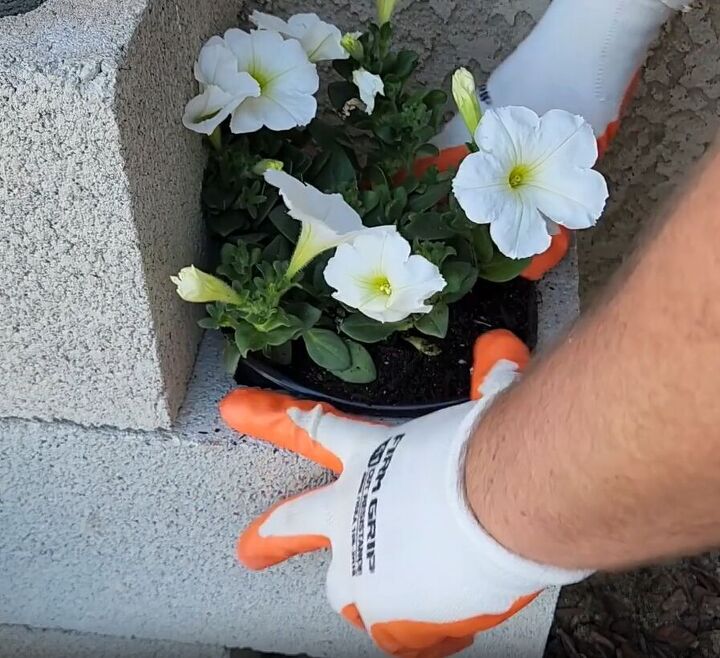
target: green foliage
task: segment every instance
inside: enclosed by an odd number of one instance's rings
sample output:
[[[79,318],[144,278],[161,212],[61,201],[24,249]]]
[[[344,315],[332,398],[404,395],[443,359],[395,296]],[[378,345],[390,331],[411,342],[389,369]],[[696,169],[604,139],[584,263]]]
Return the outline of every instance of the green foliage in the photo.
[[[512,280],[519,276],[530,264],[532,260],[531,258],[521,259],[517,260],[508,258],[496,250],[491,260],[479,268],[479,277],[492,282],[503,283]]]
[[[331,371],[343,371],[351,367],[352,359],[346,342],[333,331],[326,329],[312,329],[303,333],[303,338],[308,354],[312,360],[320,366]]]
[[[316,119],[307,127],[278,133],[265,129],[249,135],[232,135],[225,126],[213,136],[202,194],[204,213],[210,232],[221,244],[217,273],[239,293],[238,304],[209,304],[201,326],[223,331],[228,339],[224,361],[231,371],[249,353],[259,353],[274,363],[289,366],[301,344],[313,361],[346,382],[361,384],[372,382],[378,376],[374,362],[364,345],[403,339],[428,356],[437,355],[448,332],[451,306],[471,291],[479,278],[500,282],[515,278],[530,262],[507,259],[495,248],[487,226],[470,222],[451,192],[455,170],[441,171],[432,166],[421,171],[412,169],[418,159],[439,155],[436,147],[428,143],[439,131],[448,96],[442,91],[414,85],[412,79],[419,63],[416,52],[392,49],[393,26],[369,24],[352,58],[333,62],[337,77],[328,86],[329,101],[336,115]],[[262,160],[282,161],[284,171],[327,193],[339,193],[358,213],[367,227],[395,225],[412,246],[413,251],[438,266],[448,285],[431,299],[432,312],[394,323],[381,323],[338,303],[322,274],[333,251],[323,253],[290,280],[287,270],[300,234],[301,223],[290,216],[276,189],[264,181]],[[386,93],[377,97],[373,115],[366,114],[352,75],[359,67],[382,77]]]
[[[442,339],[446,337],[448,331],[449,321],[449,308],[447,304],[441,302],[435,304],[430,312],[419,317],[415,323],[415,328],[424,334]]]
[[[351,338],[358,341],[369,344],[382,342],[398,330],[400,324],[396,323],[382,323],[367,317],[361,313],[353,313],[343,320],[340,325],[340,330]]]
[[[344,340],[351,358],[351,365],[347,368],[343,370],[333,370],[332,373],[345,382],[359,384],[365,384],[373,382],[377,377],[377,373],[375,364],[369,352],[361,345],[351,340]]]

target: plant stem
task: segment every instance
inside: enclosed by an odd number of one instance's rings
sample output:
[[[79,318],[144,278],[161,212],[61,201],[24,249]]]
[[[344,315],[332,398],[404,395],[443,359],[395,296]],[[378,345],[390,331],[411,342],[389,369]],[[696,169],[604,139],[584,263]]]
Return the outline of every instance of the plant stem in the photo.
[[[211,144],[216,151],[221,152],[222,150],[222,136],[220,126],[218,126],[208,137]]]

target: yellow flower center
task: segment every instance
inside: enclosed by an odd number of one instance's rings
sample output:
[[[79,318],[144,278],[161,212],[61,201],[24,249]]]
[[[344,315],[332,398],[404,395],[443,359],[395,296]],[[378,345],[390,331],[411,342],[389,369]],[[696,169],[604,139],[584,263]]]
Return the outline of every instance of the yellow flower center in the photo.
[[[384,295],[389,296],[392,294],[392,287],[387,277],[383,275],[378,275],[369,282],[369,286],[373,289]]]
[[[253,69],[248,71],[248,72],[255,80],[258,84],[260,88],[261,93],[265,91],[265,90],[268,85],[272,80],[267,74],[255,66]]]
[[[509,184],[511,188],[516,189],[526,183],[530,173],[530,168],[525,165],[516,165],[510,172],[508,179]]]

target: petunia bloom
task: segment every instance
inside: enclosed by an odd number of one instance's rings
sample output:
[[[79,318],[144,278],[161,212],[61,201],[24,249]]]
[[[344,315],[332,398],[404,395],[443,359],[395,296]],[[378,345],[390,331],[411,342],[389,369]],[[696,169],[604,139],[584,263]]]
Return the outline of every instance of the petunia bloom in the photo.
[[[506,107],[487,110],[474,135],[479,151],[464,158],[453,184],[454,194],[470,220],[480,224],[489,224],[492,239],[504,255],[518,259],[532,256],[548,250],[557,223],[570,229],[583,229],[594,225],[602,213],[608,196],[608,189],[604,176],[591,168],[597,160],[597,145],[591,126],[580,117],[561,110],[552,110],[540,117],[531,110],[521,107]]]
[[[268,169],[264,174],[266,182],[279,189],[291,217],[301,222],[300,236],[288,269],[288,276],[292,278],[318,255],[354,237],[360,232],[366,230],[358,213],[348,205],[340,194],[326,194],[311,185],[302,182],[283,171]]]
[[[437,266],[420,255],[411,255],[411,245],[395,230],[379,232],[366,232],[355,237],[352,241],[340,245],[324,271],[325,281],[336,290],[332,297],[358,310],[369,317],[383,323],[399,322],[414,314],[426,314],[433,308],[426,303],[428,299],[445,288],[446,283]]]
[[[170,277],[171,281],[177,286],[177,292],[180,297],[187,302],[200,303],[220,302],[230,304],[237,304],[242,301],[236,291],[221,279],[197,269],[192,265],[181,270],[177,276]]]
[[[209,135],[243,103],[247,98],[259,96],[261,92],[260,85],[248,72],[238,71],[236,58],[220,37],[212,37],[202,49],[195,65],[195,76],[201,87],[201,93],[188,102],[183,117],[183,124],[189,129],[199,133]]]
[[[289,38],[297,40],[302,46],[311,62],[318,62],[328,60],[346,59],[350,56],[341,44],[342,33],[336,26],[323,21],[314,13],[295,14],[287,22],[275,16],[254,10],[249,19],[261,30],[268,30],[277,32]]]
[[[384,82],[380,76],[369,72],[363,68],[353,71],[353,81],[358,88],[360,93],[360,98],[365,105],[365,112],[370,115],[374,112],[376,99],[377,94],[385,95]]]

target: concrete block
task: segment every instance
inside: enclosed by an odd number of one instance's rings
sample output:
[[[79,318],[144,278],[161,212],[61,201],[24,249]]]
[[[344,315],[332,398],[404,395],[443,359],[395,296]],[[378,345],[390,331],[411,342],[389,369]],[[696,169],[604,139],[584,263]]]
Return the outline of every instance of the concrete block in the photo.
[[[253,518],[279,499],[327,481],[329,473],[291,454],[227,431],[218,417],[217,403],[235,384],[221,372],[221,338],[214,333],[205,337],[187,399],[175,425],[168,431],[141,432],[14,419],[0,420],[0,614],[0,622],[114,635],[252,648],[263,651],[333,658],[358,658],[378,655],[370,642],[331,612],[325,600],[324,583],[327,555],[319,554],[298,558],[264,573],[249,573],[235,563],[233,549],[238,532]],[[467,656],[541,657],[558,592],[549,591],[514,620],[481,637]],[[540,338],[544,344],[574,318],[578,309],[576,265],[572,257],[541,285]]]
[[[0,18],[7,16],[22,14],[31,11],[47,0],[0,0]]]
[[[103,635],[79,633],[52,629],[39,629],[26,626],[8,625],[0,625],[0,658],[229,658],[229,651],[223,647],[131,638],[122,638]]]
[[[92,0],[47,0],[29,14],[9,15],[38,5],[28,0],[0,5],[0,68],[0,205],[3,217],[0,253],[5,278],[0,297],[4,320],[0,325],[0,416],[68,420],[85,425],[108,425],[136,429],[169,428],[184,396],[201,334],[195,322],[200,311],[178,299],[167,278],[188,262],[201,262],[205,236],[198,203],[205,159],[199,138],[185,130],[179,121],[184,103],[193,93],[192,64],[204,38],[234,23],[243,3],[234,0],[200,3],[190,0]]]

